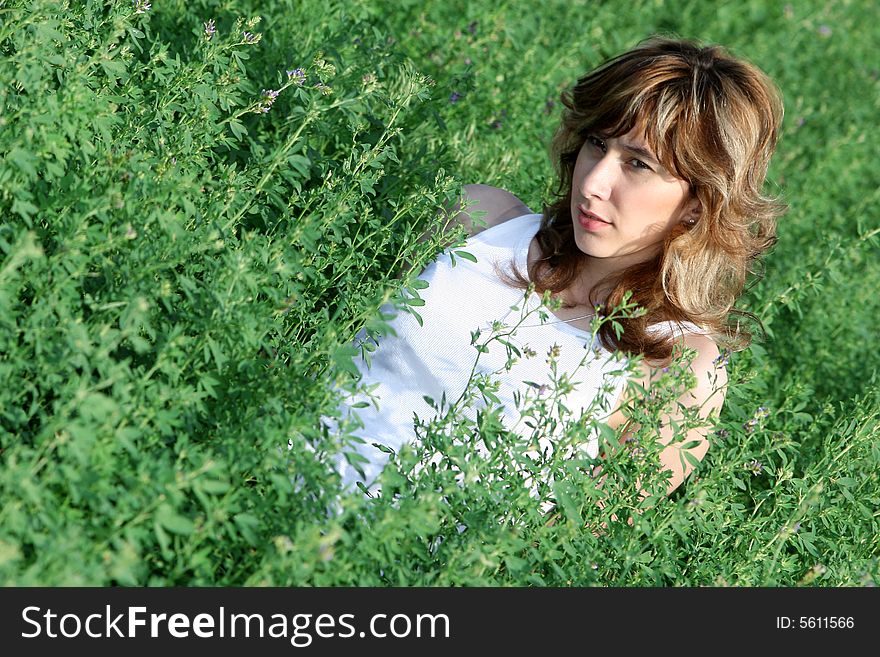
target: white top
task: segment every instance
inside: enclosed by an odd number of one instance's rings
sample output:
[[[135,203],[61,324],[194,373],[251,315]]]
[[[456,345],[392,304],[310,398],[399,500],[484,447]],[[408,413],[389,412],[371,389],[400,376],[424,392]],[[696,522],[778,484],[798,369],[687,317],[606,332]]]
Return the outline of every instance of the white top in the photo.
[[[366,386],[377,385],[372,394],[378,398],[378,410],[363,393],[346,400],[348,405],[364,400],[371,404],[365,408],[343,407],[342,412],[356,412],[365,426],[353,433],[366,441],[356,449],[369,462],[360,466],[365,469],[366,482],[340,454],[336,465],[346,486],[352,489],[356,480],[370,487],[390,457],[371,443],[378,443],[396,451],[406,442],[415,441],[414,412],[425,422],[438,414],[422,397],[426,394],[439,404],[444,390],[448,404],[456,401],[465,389],[478,353],[472,343],[472,332],[482,330],[478,345],[489,337],[494,319],[512,328],[524,314],[541,306],[541,296],[532,292],[523,308],[524,290],[508,286],[495,275],[491,264],[497,261],[503,271],[513,256],[520,271],[526,273],[529,246],[540,225],[542,214],[527,214],[486,229],[467,240],[460,250],[474,255],[477,263],[456,256],[454,265],[447,249],[418,276],[430,285],[419,292],[425,304],[414,308],[423,318],[423,326],[408,312],[401,311],[389,323],[397,335],[382,336],[369,366],[360,357],[354,358]],[[551,372],[547,363],[548,351],[558,345],[557,376],[567,372],[575,388],[562,399],[576,421],[598,397],[603,412],[597,415],[602,419],[611,413],[626,381],[626,358],[608,351],[589,333],[560,320],[544,307],[544,325],[537,311],[528,315],[508,341],[521,349],[522,357],[506,372],[507,348],[493,340],[487,353],[480,354],[475,374],[489,374],[501,385],[495,394],[502,404],[504,427],[521,435],[532,435],[532,428],[524,424],[514,398],[515,391],[534,399],[543,384],[552,389]],[[666,322],[651,329],[702,332],[696,325]],[[598,438],[595,434],[583,448],[592,458],[598,455]],[[476,421],[476,407],[464,409],[463,414]],[[353,343],[357,345],[370,338],[361,330]],[[394,314],[394,308],[385,304],[381,312]],[[529,358],[523,350],[526,346],[537,354]]]

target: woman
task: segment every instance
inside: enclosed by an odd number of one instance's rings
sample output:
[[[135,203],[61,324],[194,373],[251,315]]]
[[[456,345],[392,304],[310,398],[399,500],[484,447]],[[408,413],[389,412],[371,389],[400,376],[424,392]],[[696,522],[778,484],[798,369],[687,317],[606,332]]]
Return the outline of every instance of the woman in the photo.
[[[338,467],[345,483],[372,486],[391,452],[414,440],[414,412],[422,421],[438,413],[425,399],[459,399],[472,373],[494,373],[500,381],[494,394],[502,404],[505,424],[515,432],[524,428],[518,401],[526,388],[544,389],[552,379],[549,354],[577,385],[565,398],[565,407],[576,412],[595,412],[597,399],[604,401],[609,427],[619,430],[627,420],[623,412],[642,388],[650,388],[676,348],[685,347],[695,354],[689,366],[696,380],[662,422],[660,461],[670,475],[667,494],[677,488],[709,448],[707,422],[673,441],[673,427],[695,411],[704,421],[721,410],[727,383],[722,349],[743,349],[751,338],[746,330],[728,320],[752,262],[775,242],[775,220],[784,208],[761,192],[783,113],[778,91],[761,71],[715,46],[703,47],[688,41],[654,38],[607,62],[579,79],[561,98],[565,111],[551,147],[559,175],[558,200],[537,215],[507,191],[481,185],[465,185],[467,210],[452,210],[470,236],[462,250],[475,256],[476,262],[446,251],[419,275],[427,283],[418,315],[400,313],[391,324],[397,334],[384,336],[373,348],[363,332],[359,337],[367,353],[358,366],[377,403],[357,410],[363,423],[355,455],[339,458]],[[553,314],[520,323],[516,335],[520,359],[505,371],[506,349],[483,351],[475,368],[475,338],[526,310],[535,311],[545,290],[563,303]],[[603,324],[594,343],[590,331],[595,313],[609,315],[629,292],[644,313],[618,321],[624,332],[618,334],[610,323]],[[619,358],[641,355],[634,386],[627,386]],[[486,212],[483,226],[474,225],[470,211]],[[595,435],[586,447],[590,456],[598,456]],[[635,434],[636,426],[623,429],[621,441]],[[473,420],[476,410],[472,404],[464,413]],[[369,400],[362,394],[351,402]]]

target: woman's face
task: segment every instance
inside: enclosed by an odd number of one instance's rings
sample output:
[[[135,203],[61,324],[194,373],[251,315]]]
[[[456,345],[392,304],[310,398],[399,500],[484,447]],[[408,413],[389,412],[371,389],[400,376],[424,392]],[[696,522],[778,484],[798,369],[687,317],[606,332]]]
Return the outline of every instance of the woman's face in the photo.
[[[621,268],[646,260],[658,252],[665,237],[676,224],[697,215],[698,201],[690,197],[688,183],[675,177],[663,167],[649,148],[643,131],[637,127],[621,137],[603,138],[598,135],[590,135],[579,152],[572,180],[571,209],[576,243],[583,253],[598,258],[619,258]]]

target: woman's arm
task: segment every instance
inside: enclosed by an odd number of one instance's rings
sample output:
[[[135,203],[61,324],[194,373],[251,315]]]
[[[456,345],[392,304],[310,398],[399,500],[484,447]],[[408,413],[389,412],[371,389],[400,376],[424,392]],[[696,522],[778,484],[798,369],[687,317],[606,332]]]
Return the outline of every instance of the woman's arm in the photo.
[[[462,200],[446,212],[453,217],[453,222],[464,226],[469,237],[508,220],[532,212],[529,208],[513,194],[503,189],[481,184],[464,185]],[[465,210],[461,210],[462,202],[467,206]],[[472,216],[484,213],[484,216]]]
[[[710,416],[720,413],[726,393],[728,380],[726,370],[719,356],[719,349],[711,338],[697,334],[687,334],[682,339],[683,345],[697,352],[689,367],[696,380],[695,385],[681,394],[671,410],[661,417],[661,427],[658,442],[664,446],[659,456],[661,466],[672,473],[668,483],[667,496],[677,489],[695,467],[691,460],[698,462],[702,460],[709,448],[708,434],[711,429]],[[643,364],[633,388],[640,391],[630,397],[626,397],[606,424],[615,429],[628,422],[620,409],[651,390],[651,385],[663,373],[658,369]],[[681,426],[686,420],[685,414],[694,410],[700,421],[700,426],[690,429],[684,438],[673,442],[676,425]],[[635,437],[639,428],[636,423],[625,427],[620,439],[621,444]],[[594,474],[601,475],[601,466],[598,466]],[[640,490],[642,498],[647,497],[647,492]],[[599,486],[604,482],[606,475],[602,475]]]
[[[442,209],[439,214],[447,219],[443,225],[447,229],[461,223],[469,237],[506,221],[532,212],[525,204],[508,191],[488,185],[463,185],[461,199],[451,207]],[[419,242],[424,242],[430,239],[437,230],[437,226],[432,226],[419,238]]]
[[[450,207],[444,207],[437,215],[445,219],[442,228],[433,223],[417,240],[417,245],[430,240],[439,232],[445,232],[460,224],[465,228],[467,236],[470,237],[486,229],[532,211],[514,195],[506,190],[482,184],[469,184],[463,186],[463,192],[460,200]],[[406,262],[401,273],[408,271],[412,266]]]

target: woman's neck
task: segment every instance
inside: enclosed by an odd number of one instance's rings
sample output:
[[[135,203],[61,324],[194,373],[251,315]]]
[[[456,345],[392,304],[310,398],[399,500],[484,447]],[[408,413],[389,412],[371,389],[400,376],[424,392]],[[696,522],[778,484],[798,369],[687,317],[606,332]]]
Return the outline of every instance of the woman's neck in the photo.
[[[560,296],[566,303],[591,308],[598,304],[603,306],[621,274],[631,266],[647,261],[651,258],[656,256],[656,249],[651,253],[647,254],[643,251],[623,255],[602,258],[585,255],[582,261],[579,273],[575,281]]]

